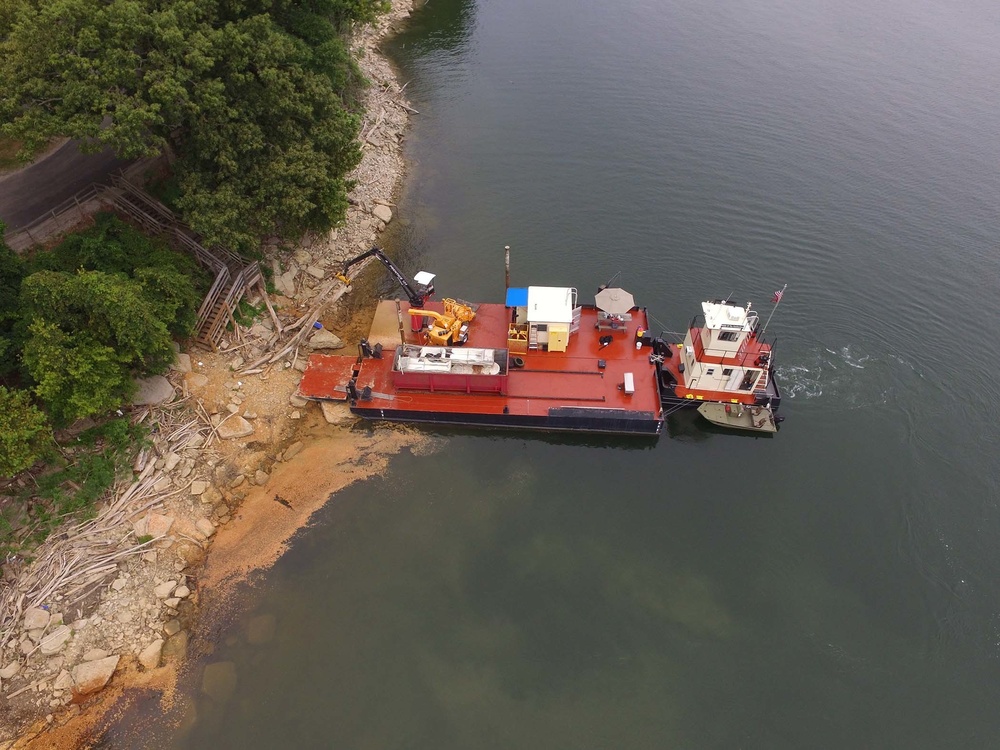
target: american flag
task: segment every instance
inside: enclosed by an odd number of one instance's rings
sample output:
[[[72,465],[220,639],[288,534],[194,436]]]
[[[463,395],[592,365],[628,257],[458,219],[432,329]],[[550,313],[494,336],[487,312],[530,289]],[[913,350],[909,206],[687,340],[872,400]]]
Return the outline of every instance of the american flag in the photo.
[[[775,291],[772,297],[772,302],[776,304],[781,300],[785,289]]]

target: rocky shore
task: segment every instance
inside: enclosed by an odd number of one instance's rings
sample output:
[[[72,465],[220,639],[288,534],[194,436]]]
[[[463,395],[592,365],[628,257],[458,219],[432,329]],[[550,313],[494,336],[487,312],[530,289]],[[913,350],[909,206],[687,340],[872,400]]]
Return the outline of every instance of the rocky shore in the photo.
[[[323,237],[308,237],[292,251],[269,250],[278,297],[272,299],[274,317],[264,313],[250,329],[237,331],[218,352],[180,351],[171,373],[148,383],[130,416],[150,427],[150,445],[142,450],[134,466],[136,479],[122,484],[95,517],[50,537],[32,560],[7,560],[0,600],[0,749],[79,746],[104,713],[133,687],[154,688],[168,694],[188,653],[198,644],[202,601],[222,602],[228,585],[276,560],[291,537],[335,490],[385,469],[388,456],[423,439],[406,429],[350,430],[353,418],[343,405],[318,407],[295,394],[308,351],[342,347],[341,337],[353,341],[371,310],[351,311],[344,302],[324,305],[332,278],[345,260],[372,246],[393,219],[393,198],[403,172],[401,145],[411,110],[389,62],[379,53],[378,44],[413,11],[412,0],[393,0],[391,12],[357,34],[352,46],[370,83],[361,135],[364,157],[353,178],[356,183],[345,225]],[[282,326],[316,308],[323,328],[279,359],[268,357]]]

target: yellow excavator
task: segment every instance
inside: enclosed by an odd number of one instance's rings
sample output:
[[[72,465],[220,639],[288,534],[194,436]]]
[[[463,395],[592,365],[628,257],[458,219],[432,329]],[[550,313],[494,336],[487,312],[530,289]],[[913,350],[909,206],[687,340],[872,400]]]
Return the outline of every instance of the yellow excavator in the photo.
[[[415,318],[429,318],[433,323],[427,327],[425,332],[429,343],[437,346],[462,345],[468,341],[469,324],[475,317],[475,313],[471,306],[453,299],[447,298],[442,301],[444,308],[444,314],[425,309],[411,308],[407,311]]]

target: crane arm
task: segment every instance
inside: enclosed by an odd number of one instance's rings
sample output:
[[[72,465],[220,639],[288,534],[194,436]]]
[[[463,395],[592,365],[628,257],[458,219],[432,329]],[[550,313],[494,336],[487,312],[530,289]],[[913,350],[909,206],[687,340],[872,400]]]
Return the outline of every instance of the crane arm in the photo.
[[[452,317],[448,317],[434,311],[414,308],[410,308],[407,312],[414,317],[429,317],[442,327],[446,328],[451,326],[456,319]]]
[[[422,307],[426,301],[433,293],[433,285],[418,285],[419,289],[414,289],[404,275],[380,248],[372,247],[371,249],[347,261],[342,268],[341,273],[336,277],[348,284],[347,271],[353,266],[371,257],[375,257],[382,263],[403,289],[406,294],[411,305],[415,307]]]

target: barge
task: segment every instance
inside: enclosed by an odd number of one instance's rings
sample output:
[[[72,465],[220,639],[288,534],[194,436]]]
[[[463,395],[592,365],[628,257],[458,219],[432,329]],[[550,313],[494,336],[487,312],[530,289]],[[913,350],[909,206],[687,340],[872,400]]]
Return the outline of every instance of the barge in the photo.
[[[409,300],[380,300],[369,333],[353,355],[311,354],[298,391],[307,399],[346,401],[354,414],[367,419],[426,424],[509,428],[657,437],[661,433],[665,417],[673,410],[695,405],[706,419],[721,426],[763,433],[777,432],[780,396],[771,361],[772,345],[758,336],[758,318],[749,305],[742,307],[721,299],[703,303],[703,315],[694,320],[680,343],[650,334],[650,315],[623,289],[601,287],[592,303],[580,301],[576,288],[537,286],[508,289],[504,303],[475,304],[453,299],[430,301],[433,275],[421,271],[412,286],[381,252],[374,249],[360,257],[376,256],[397,277]]]

